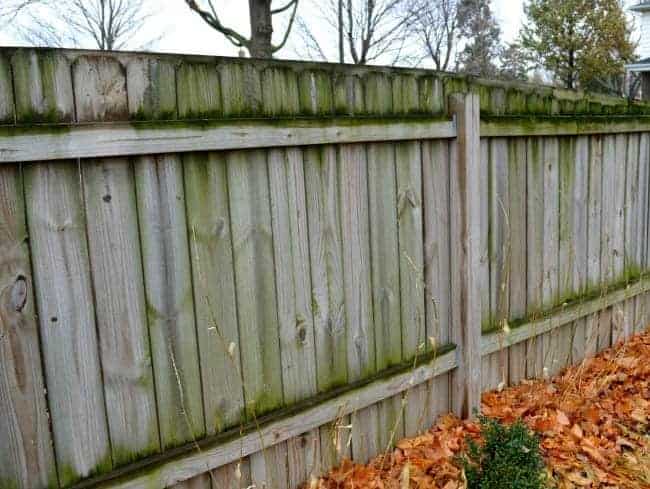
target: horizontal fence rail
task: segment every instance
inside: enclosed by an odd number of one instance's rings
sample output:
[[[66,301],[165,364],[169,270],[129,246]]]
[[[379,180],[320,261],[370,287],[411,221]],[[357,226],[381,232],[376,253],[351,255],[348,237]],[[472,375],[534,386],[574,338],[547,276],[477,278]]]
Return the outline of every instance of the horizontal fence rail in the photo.
[[[213,121],[208,120],[150,123],[110,123],[25,127],[15,126],[0,128],[0,162],[36,161],[79,158],[110,157],[168,153],[334,144],[453,138],[457,136],[453,121],[406,119],[401,121],[357,119],[331,119],[241,120]]]
[[[650,321],[650,106],[620,99],[523,84],[495,82],[427,71],[186,56],[0,48],[0,453],[0,488],[86,487],[204,489],[253,486],[294,489],[349,457],[362,462],[392,447],[397,439],[422,433],[444,412],[467,416],[480,406],[480,392],[552,374],[646,328]]]

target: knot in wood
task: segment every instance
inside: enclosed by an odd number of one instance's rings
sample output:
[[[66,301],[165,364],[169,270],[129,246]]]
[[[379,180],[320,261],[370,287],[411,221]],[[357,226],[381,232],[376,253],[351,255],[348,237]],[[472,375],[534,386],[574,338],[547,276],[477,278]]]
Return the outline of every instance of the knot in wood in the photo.
[[[27,284],[26,277],[22,275],[18,275],[11,288],[10,297],[11,308],[17,312],[21,312],[24,308],[26,304],[27,298]]]

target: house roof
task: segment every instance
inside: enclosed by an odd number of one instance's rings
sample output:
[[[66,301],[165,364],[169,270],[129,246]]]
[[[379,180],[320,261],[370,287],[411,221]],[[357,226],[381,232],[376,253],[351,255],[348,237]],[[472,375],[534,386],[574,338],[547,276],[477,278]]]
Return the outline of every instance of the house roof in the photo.
[[[650,11],[650,1],[648,0],[642,0],[637,4],[630,7],[631,12],[632,11],[639,12],[643,12]]]

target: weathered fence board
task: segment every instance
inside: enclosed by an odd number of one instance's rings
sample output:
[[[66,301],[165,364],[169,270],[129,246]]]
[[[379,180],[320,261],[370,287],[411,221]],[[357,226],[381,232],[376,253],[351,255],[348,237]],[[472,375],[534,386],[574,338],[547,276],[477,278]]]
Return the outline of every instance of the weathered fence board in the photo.
[[[0,258],[0,351],[6,368],[0,377],[0,432],[9,442],[0,448],[0,479],[18,487],[79,486],[198,488],[263,486],[293,489],[350,455],[361,462],[391,447],[400,436],[418,434],[448,410],[469,415],[479,405],[480,391],[552,373],[646,327],[650,317],[649,244],[650,155],[648,107],[599,96],[570,94],[546,88],[462,79],[424,71],[121,53],[15,49],[0,51],[0,216],[0,248],[10,250]]]
[[[43,366],[41,360],[37,319],[26,222],[21,170],[16,164],[0,169],[0,339],[0,362],[2,366],[0,377],[0,439],[0,485],[11,484],[18,488],[45,487],[58,484],[48,417]]]

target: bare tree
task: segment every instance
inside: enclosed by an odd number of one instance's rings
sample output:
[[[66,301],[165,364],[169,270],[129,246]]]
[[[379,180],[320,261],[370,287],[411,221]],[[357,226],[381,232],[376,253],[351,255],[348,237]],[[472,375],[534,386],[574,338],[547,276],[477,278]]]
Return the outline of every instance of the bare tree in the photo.
[[[16,16],[29,7],[42,2],[39,0],[2,0],[0,3],[0,26],[5,26],[15,19]]]
[[[250,37],[245,36],[235,30],[224,25],[221,20],[212,0],[203,0],[204,7],[195,0],[185,0],[189,8],[196,13],[209,25],[218,32],[225,36],[232,44],[238,47],[247,49],[252,57],[265,58],[270,58],[286,44],[295,19],[299,0],[285,0],[285,4],[275,8],[272,7],[273,0],[249,0]],[[279,44],[273,44],[273,16],[291,11],[288,25]]]
[[[458,12],[459,0],[440,0],[436,1],[426,0],[413,0],[408,8],[412,11],[410,17],[411,23],[409,28],[423,49],[425,57],[432,61],[436,70],[445,71],[449,69],[460,32],[458,18]]]
[[[15,28],[19,37],[28,43],[41,46],[70,47],[92,47],[101,50],[118,50],[127,47],[141,32],[142,28],[151,15],[145,5],[145,0],[31,0],[29,8],[25,7]],[[149,39],[145,44],[149,44],[154,41]]]
[[[388,62],[394,63],[402,59],[409,34],[410,18],[414,13],[407,7],[412,0],[323,0],[317,4],[318,16],[310,15],[309,23],[301,18],[298,22],[298,32],[302,42],[301,48],[308,56],[314,52],[319,53],[321,58],[325,58],[326,47],[332,44],[332,38],[320,38],[313,27],[317,21],[322,21],[331,28],[328,32],[337,32],[336,42],[339,62],[345,62],[346,58],[355,64],[367,64],[382,58]]]

